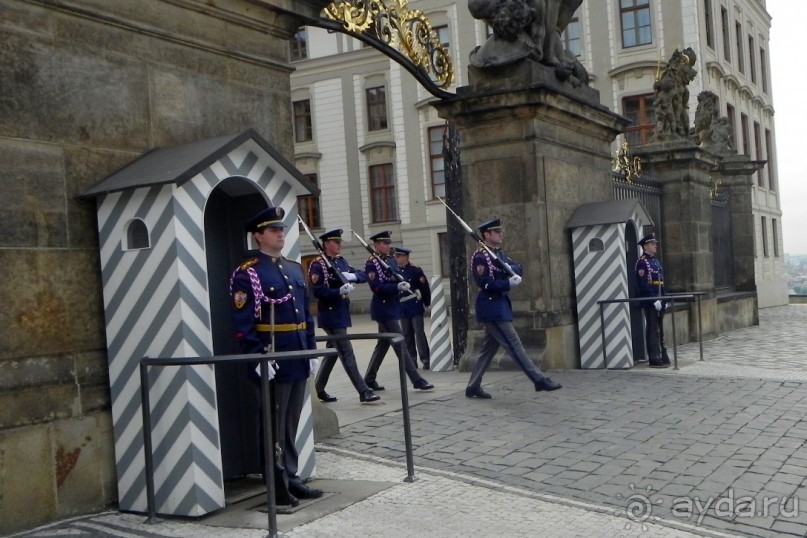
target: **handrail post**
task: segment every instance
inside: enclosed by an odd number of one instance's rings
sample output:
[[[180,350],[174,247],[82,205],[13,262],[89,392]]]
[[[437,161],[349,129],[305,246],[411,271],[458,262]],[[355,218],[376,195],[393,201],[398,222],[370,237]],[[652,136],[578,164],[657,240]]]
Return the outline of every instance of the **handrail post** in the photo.
[[[274,435],[272,423],[272,417],[274,413],[273,402],[268,374],[268,358],[264,357],[260,360],[261,386],[261,400],[263,440],[264,475],[267,500],[268,538],[278,538],[275,490],[275,482]]]
[[[148,365],[140,361],[139,367],[140,371],[140,382],[142,423],[144,438],[145,471],[148,517],[145,523],[152,524],[160,521],[156,516],[156,505],[154,479],[154,466],[152,444],[152,435],[150,413],[150,405],[148,375]]]
[[[675,303],[675,299],[674,296],[671,300],[672,305],[671,312],[673,339],[674,366],[673,370],[678,370],[677,347],[676,329],[675,318],[675,311],[674,307]]]
[[[402,411],[404,430],[404,436],[406,457],[407,475],[404,479],[405,482],[414,482],[415,478],[414,474],[413,451],[411,435],[411,429],[408,397],[407,380],[404,361],[405,361],[404,353],[408,352],[404,348],[404,342],[402,338],[397,344],[393,343],[396,348],[399,366],[399,373],[401,393]]]
[[[604,312],[604,303],[600,302],[599,304],[600,310],[601,332],[601,338],[603,354],[603,369],[607,371],[607,363],[606,342],[605,335]]]

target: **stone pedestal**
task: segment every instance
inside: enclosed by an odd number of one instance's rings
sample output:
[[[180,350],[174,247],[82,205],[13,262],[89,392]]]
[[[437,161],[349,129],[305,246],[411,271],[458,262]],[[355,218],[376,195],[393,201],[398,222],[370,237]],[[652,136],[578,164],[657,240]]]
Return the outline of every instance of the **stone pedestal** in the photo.
[[[515,319],[514,324],[528,352],[543,369],[580,367],[574,307],[574,284],[570,234],[565,225],[580,204],[612,200],[610,144],[625,127],[626,121],[599,104],[597,92],[587,87],[576,88],[558,82],[552,69],[532,62],[525,62],[498,73],[471,71],[471,85],[458,90],[457,97],[435,105],[441,117],[453,122],[459,132],[462,163],[463,218],[473,227],[490,218],[501,217],[506,230],[504,248],[510,256],[525,265],[524,282],[511,292]],[[460,369],[468,369],[468,360],[475,360],[481,330],[470,330],[466,352],[460,363]],[[512,362],[497,358],[493,366],[507,367]],[[469,286],[472,306],[476,291],[472,282]],[[474,246],[468,241],[468,255]]]

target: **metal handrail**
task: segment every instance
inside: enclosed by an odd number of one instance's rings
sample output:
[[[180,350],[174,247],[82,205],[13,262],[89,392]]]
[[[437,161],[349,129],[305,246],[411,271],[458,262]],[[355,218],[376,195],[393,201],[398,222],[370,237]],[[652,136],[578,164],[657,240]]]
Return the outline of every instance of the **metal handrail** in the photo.
[[[403,479],[406,482],[414,482],[415,478],[414,474],[413,451],[407,386],[405,369],[403,359],[398,359],[399,375],[404,432],[407,472],[407,477]],[[324,336],[320,335],[316,336],[316,341],[321,342],[349,340],[376,339],[380,340],[383,339],[389,340],[392,346],[402,346],[404,342],[404,337],[398,333],[361,333],[359,334],[329,335]],[[403,353],[395,353],[402,357]]]
[[[327,349],[288,351],[263,354],[245,354],[202,357],[162,358],[144,357],[139,361],[144,443],[148,518],[145,523],[156,523],[160,521],[156,516],[156,505],[154,479],[154,469],[149,392],[148,371],[149,366],[185,366],[223,363],[260,362],[261,378],[261,407],[264,423],[264,472],[267,497],[268,527],[269,537],[274,538],[278,536],[276,513],[274,471],[274,458],[271,450],[274,445],[273,430],[269,421],[270,416],[268,366],[268,361],[280,361],[335,356],[338,351]]]
[[[650,301],[659,300],[669,301],[674,304],[678,300],[685,300],[688,302],[693,299],[697,300],[698,323],[698,339],[700,346],[700,360],[703,361],[702,335],[701,308],[701,297],[706,292],[692,292],[694,293],[667,295],[650,297],[619,299],[609,299],[597,301],[600,310],[601,332],[601,337],[603,352],[603,369],[607,370],[607,355],[605,333],[604,306],[608,304],[625,303],[646,303]],[[671,318],[673,336],[674,370],[678,370],[677,350],[676,339],[675,318],[674,314]]]

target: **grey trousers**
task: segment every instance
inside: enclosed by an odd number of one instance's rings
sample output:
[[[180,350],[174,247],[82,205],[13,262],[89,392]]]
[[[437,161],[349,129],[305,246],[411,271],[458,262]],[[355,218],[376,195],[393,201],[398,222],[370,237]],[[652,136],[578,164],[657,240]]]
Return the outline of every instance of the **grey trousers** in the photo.
[[[402,318],[401,325],[408,352],[417,366],[418,355],[421,361],[424,365],[430,364],[430,353],[429,342],[425,334],[424,325],[424,316],[415,316]]]
[[[541,371],[527,356],[519,337],[511,321],[493,321],[489,322],[483,322],[484,332],[481,348],[468,384],[469,388],[480,388],[483,376],[500,346],[504,348],[508,354],[524,372],[533,383],[537,383],[545,377]]]
[[[387,340],[379,340],[375,347],[367,370],[365,374],[364,379],[368,384],[376,381],[378,371],[388,350],[392,344]],[[406,349],[406,346],[402,344],[394,347],[399,360],[403,361],[405,370],[410,380],[413,384],[417,384],[425,382],[424,378],[420,376],[412,358]],[[396,333],[401,334],[401,326],[399,320],[389,320],[385,321],[377,321],[379,333]]]
[[[369,389],[358,368],[352,344],[349,340],[328,341],[327,347],[332,347],[336,349],[343,366],[352,384],[359,394],[361,394]],[[331,373],[337,361],[337,357],[327,357],[323,359],[316,378],[315,387],[318,392],[324,391],[329,379]],[[347,328],[322,328],[328,335],[339,336],[347,334]]]

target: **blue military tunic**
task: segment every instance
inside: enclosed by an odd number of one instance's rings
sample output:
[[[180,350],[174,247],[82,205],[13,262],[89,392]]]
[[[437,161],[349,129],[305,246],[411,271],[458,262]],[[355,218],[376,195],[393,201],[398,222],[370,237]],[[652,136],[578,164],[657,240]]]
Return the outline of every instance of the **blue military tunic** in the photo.
[[[509,296],[510,284],[509,280],[510,276],[490,255],[484,248],[478,248],[471,257],[471,268],[474,279],[479,289],[476,299],[476,318],[478,322],[495,321],[512,321],[513,317],[511,301]],[[523,273],[522,265],[510,259],[502,249],[491,249],[500,260],[510,265],[520,277]]]
[[[374,256],[370,256],[366,262],[365,271],[369,285],[373,293],[371,304],[371,319],[378,321],[400,320],[403,314],[398,287],[399,281],[386,272]],[[394,257],[380,255],[393,272],[399,272],[400,270]]]
[[[310,264],[308,275],[313,289],[313,293],[318,301],[318,309],[317,320],[319,327],[324,329],[339,328],[346,328],[352,326],[349,308],[350,302],[348,295],[340,295],[339,289],[343,284],[327,267],[321,255]],[[363,283],[367,281],[365,273],[350,266],[346,259],[340,256],[329,259],[338,272],[350,272],[356,275],[356,283]]]
[[[423,316],[425,311],[425,306],[430,306],[431,302],[431,297],[430,286],[423,270],[418,266],[411,263],[401,267],[401,274],[406,282],[410,284],[412,293],[404,292],[400,292],[400,299],[402,307],[402,312],[404,317],[410,317]]]
[[[639,297],[656,297],[667,294],[664,284],[664,278],[663,269],[659,261],[653,256],[647,253],[643,253],[637,261],[635,268],[635,280]]]
[[[232,315],[237,339],[243,353],[262,353],[272,342],[271,309],[274,305],[274,335],[275,351],[291,351],[316,348],[314,323],[308,308],[308,297],[304,273],[301,265],[284,257],[274,258],[259,251],[256,256],[249,259],[234,271],[231,279]],[[306,379],[310,373],[307,359],[281,361],[275,380],[279,382],[288,382]]]

